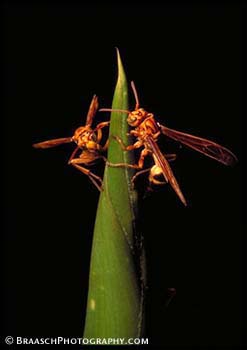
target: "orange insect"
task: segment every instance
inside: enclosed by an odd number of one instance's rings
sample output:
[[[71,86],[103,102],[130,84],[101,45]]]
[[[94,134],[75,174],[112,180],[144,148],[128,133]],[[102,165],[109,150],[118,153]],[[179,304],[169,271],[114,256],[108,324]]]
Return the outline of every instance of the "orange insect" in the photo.
[[[109,125],[110,122],[102,122],[98,124],[93,130],[92,126],[93,120],[98,108],[98,99],[96,95],[94,95],[91,102],[88,112],[85,126],[81,126],[76,129],[74,135],[70,137],[54,139],[34,144],[33,147],[36,148],[42,148],[42,149],[54,147],[66,143],[75,142],[77,146],[70,156],[68,163],[75,167],[84,174],[87,175],[94,185],[101,191],[102,187],[102,179],[98,176],[93,173],[88,169],[85,166],[89,167],[93,165],[97,159],[102,159],[106,162],[106,159],[102,153],[108,148],[108,139],[103,147],[99,144],[102,138],[102,131],[101,129]],[[77,158],[76,155],[79,150],[81,150],[81,154]]]
[[[98,111],[114,111],[128,114],[127,121],[130,126],[134,128],[129,133],[138,139],[133,145],[125,146],[122,140],[116,136],[115,138],[124,150],[128,151],[144,147],[142,150],[137,164],[132,164],[120,163],[116,164],[108,163],[108,165],[115,167],[127,167],[139,169],[132,179],[133,182],[136,178],[136,177],[145,172],[149,171],[149,182],[159,185],[160,184],[169,183],[180,199],[185,206],[187,205],[186,201],[178,183],[167,160],[171,160],[175,159],[175,155],[163,155],[158,146],[157,141],[161,133],[168,137],[173,139],[226,165],[233,165],[237,160],[236,156],[231,151],[220,145],[212,141],[174,130],[162,125],[156,121],[153,114],[146,111],[140,107],[139,101],[136,89],[133,81],[132,80],[131,85],[135,98],[136,105],[134,111],[115,109],[103,108]],[[154,164],[150,169],[143,169],[145,157],[149,155],[153,157]],[[156,180],[159,175],[163,175],[164,181]]]

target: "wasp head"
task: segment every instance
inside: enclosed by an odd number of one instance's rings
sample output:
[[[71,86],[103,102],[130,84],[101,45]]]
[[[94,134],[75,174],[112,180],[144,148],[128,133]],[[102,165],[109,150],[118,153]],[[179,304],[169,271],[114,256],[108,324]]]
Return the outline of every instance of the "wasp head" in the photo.
[[[130,126],[137,127],[148,117],[153,116],[151,115],[153,114],[149,113],[142,108],[139,108],[133,111],[128,114],[127,121]]]
[[[96,136],[90,126],[83,126],[78,128],[77,128],[72,138],[73,141],[81,148],[82,148],[86,147],[89,141],[96,141]]]

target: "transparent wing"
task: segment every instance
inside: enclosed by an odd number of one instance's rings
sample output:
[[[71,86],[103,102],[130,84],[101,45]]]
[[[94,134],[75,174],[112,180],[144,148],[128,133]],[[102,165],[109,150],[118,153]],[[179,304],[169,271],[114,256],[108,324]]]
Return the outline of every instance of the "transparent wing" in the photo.
[[[231,151],[224,147],[216,143],[209,140],[198,137],[185,133],[174,130],[158,124],[160,127],[163,134],[197,151],[226,165],[234,165],[237,161],[236,157]]]

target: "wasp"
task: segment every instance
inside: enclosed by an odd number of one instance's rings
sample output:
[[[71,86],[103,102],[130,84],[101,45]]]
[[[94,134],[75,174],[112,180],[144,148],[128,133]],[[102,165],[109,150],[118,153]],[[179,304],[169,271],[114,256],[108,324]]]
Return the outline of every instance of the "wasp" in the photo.
[[[96,127],[92,129],[92,124],[96,113],[98,109],[98,97],[94,95],[90,104],[86,120],[86,124],[77,128],[74,133],[73,137],[68,137],[49,140],[38,143],[33,144],[33,148],[39,148],[44,149],[54,147],[62,144],[74,142],[76,145],[76,147],[69,158],[68,163],[74,167],[87,176],[100,192],[102,189],[102,179],[86,167],[91,167],[97,160],[102,159],[106,162],[106,159],[103,154],[106,150],[108,146],[108,138],[103,147],[100,143],[102,139],[102,128],[108,126],[110,122],[109,121],[98,123]],[[76,156],[80,150],[82,152],[77,156]]]
[[[133,80],[131,83],[131,87],[133,91],[136,103],[133,111],[117,109],[102,108],[98,111],[114,111],[128,114],[127,121],[132,128],[129,134],[134,136],[135,140],[134,144],[126,146],[120,137],[115,136],[116,141],[119,143],[123,150],[129,151],[142,148],[137,164],[116,163],[106,163],[110,166],[117,167],[127,167],[139,170],[132,178],[132,182],[141,174],[149,171],[149,180],[151,184],[161,185],[165,183],[169,183],[185,207],[187,203],[178,183],[168,162],[175,159],[177,155],[166,155],[161,152],[157,143],[161,133],[162,134],[195,150],[226,165],[233,165],[237,160],[236,156],[228,149],[212,141],[185,133],[171,129],[163,125],[156,121],[153,114],[140,107],[138,95]],[[152,156],[154,164],[151,168],[144,169],[144,161],[147,156]],[[162,174],[164,181],[158,179]]]

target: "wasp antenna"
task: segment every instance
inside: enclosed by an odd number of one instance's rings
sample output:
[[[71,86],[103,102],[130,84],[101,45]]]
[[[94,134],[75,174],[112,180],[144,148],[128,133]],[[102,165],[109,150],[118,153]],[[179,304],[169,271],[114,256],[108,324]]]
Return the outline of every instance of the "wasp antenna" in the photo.
[[[136,105],[135,109],[138,109],[140,104],[139,105],[139,100],[136,88],[135,87],[134,81],[131,81],[131,87],[133,91],[136,103]]]

